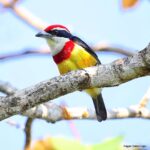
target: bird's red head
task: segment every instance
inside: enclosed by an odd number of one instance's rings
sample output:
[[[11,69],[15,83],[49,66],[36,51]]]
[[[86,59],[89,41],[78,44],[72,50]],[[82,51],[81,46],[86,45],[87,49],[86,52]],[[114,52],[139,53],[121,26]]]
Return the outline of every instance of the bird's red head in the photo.
[[[57,24],[53,25],[51,25],[44,29],[45,32],[49,32],[53,30],[66,30],[67,32],[71,32],[68,30],[69,29],[65,27],[65,26]]]

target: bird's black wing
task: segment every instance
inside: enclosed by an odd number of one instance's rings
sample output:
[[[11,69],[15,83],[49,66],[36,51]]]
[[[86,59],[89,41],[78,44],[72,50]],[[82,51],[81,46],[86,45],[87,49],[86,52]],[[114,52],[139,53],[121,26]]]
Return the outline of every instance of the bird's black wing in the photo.
[[[97,64],[101,64],[100,60],[99,60],[97,55],[96,54],[93,50],[93,49],[89,47],[86,43],[76,36],[71,36],[73,37],[69,38],[77,44],[81,46],[89,53],[97,60]]]

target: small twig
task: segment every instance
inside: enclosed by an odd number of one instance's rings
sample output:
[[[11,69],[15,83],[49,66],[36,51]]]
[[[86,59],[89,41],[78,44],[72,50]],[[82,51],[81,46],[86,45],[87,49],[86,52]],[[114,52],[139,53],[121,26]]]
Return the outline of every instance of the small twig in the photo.
[[[11,53],[3,55],[0,55],[0,61],[14,59],[26,56],[31,55],[50,55],[50,50],[48,49],[26,49],[20,52],[12,53]]]
[[[16,122],[12,120],[8,120],[7,122],[6,120],[6,123],[17,128],[18,129],[24,130],[25,128],[25,127]]]
[[[12,53],[1,55],[0,56],[0,61],[8,60],[13,59],[14,59],[30,55],[50,55],[50,50],[47,48],[38,49],[32,48],[34,49],[30,48],[27,48],[29,49],[21,50],[19,51],[21,52]],[[130,56],[134,54],[134,52],[131,52],[127,50],[117,47],[109,46],[101,46],[97,47],[94,47],[94,50],[97,52],[104,51],[109,52],[113,52],[125,55],[126,56]]]
[[[6,8],[10,8],[15,16],[19,18],[20,20],[24,22],[31,27],[35,29],[42,30],[46,27],[47,27],[48,24],[43,21],[37,17],[35,16],[30,12],[26,9],[22,7],[16,6],[15,5],[14,1],[13,3],[8,1],[9,0],[0,0],[0,3]]]
[[[8,120],[7,123],[12,126],[16,126],[15,127],[20,129],[24,129],[25,131],[26,136],[25,147],[24,149],[27,150],[30,144],[31,140],[31,126],[34,119],[32,118],[28,118],[26,122],[25,128],[23,127],[19,124],[11,120]],[[17,89],[13,87],[10,83],[6,82],[0,81],[0,91],[8,95],[12,95],[16,93],[15,92],[17,91]]]
[[[150,88],[149,88],[139,103],[139,107],[142,108],[146,107],[147,106],[149,101],[150,101]]]
[[[15,93],[17,90],[15,87],[13,87],[10,83],[2,81],[0,81],[0,92],[1,92],[7,95],[11,95]]]
[[[118,53],[126,56],[131,56],[135,54],[136,53],[132,50],[133,51],[126,49],[128,48],[123,48],[123,46],[116,46],[110,45],[107,43],[101,43],[96,45],[92,48],[96,51],[106,51]]]
[[[25,132],[26,138],[24,149],[27,150],[29,148],[31,141],[31,127],[34,119],[32,118],[28,118],[26,122],[25,128]]]

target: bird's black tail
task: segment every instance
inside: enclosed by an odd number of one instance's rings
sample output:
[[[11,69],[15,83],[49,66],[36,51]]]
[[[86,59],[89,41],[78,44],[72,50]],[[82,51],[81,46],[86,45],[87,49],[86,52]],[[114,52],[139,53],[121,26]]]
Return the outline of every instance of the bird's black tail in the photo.
[[[97,97],[92,98],[93,100],[94,105],[96,113],[97,119],[98,121],[102,121],[107,119],[107,113],[104,102],[102,96],[101,92]]]

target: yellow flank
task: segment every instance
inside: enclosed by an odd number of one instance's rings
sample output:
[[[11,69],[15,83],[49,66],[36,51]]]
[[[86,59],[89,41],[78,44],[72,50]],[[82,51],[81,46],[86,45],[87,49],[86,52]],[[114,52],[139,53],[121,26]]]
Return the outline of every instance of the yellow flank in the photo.
[[[70,71],[84,68],[92,66],[95,66],[97,64],[97,60],[90,54],[80,46],[76,45],[75,45],[74,49],[71,54],[70,58],[69,58],[58,64],[57,63],[60,74],[62,74],[66,73]]]
[[[95,66],[97,64],[97,60],[89,53],[85,50],[81,46],[75,45],[74,49],[71,54],[70,58],[69,58],[58,64],[57,63],[60,74],[64,74],[70,71],[75,70],[76,70],[92,66]],[[94,89],[89,89],[85,90],[87,93],[93,97],[95,97],[100,93],[100,89],[98,88],[92,88]]]

